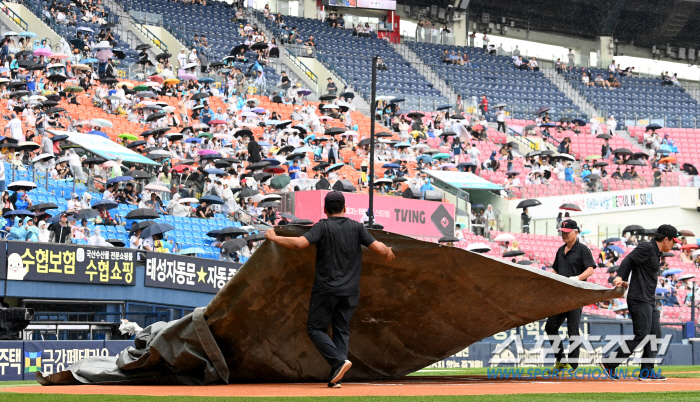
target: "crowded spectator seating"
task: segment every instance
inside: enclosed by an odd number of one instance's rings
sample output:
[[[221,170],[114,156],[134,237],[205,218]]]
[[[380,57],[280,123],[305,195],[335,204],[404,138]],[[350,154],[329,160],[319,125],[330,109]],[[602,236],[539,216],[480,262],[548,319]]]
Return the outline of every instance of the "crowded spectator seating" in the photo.
[[[208,60],[208,64],[222,61],[235,47],[244,43],[246,39],[238,32],[235,16],[235,9],[220,2],[210,2],[206,5],[196,4],[187,4],[164,0],[135,0],[129,4],[130,10],[162,15],[165,28],[178,38],[184,37],[187,41],[186,45],[196,48],[200,55],[204,55]],[[279,82],[280,76],[273,67],[263,65],[266,81],[266,89],[271,92]],[[256,55],[255,51],[247,50],[246,55],[249,61],[245,63],[237,62],[233,63],[233,67],[241,68],[244,73],[253,65]],[[208,47],[204,47],[194,43],[195,35],[199,36],[203,35],[207,36]],[[169,49],[170,54],[177,55],[180,49]]]
[[[406,43],[425,63],[430,65],[442,79],[446,81],[467,102],[474,96],[479,102],[482,95],[486,95],[490,106],[487,115],[490,121],[495,121],[493,104],[506,103],[513,118],[522,119],[530,118],[540,107],[549,107],[553,119],[557,120],[563,116],[587,118],[574,103],[539,71],[520,70],[514,65],[511,57],[486,54],[482,48],[439,45],[406,41]],[[457,53],[467,53],[469,57],[469,65],[450,65],[443,62],[442,57],[445,50]]]
[[[334,70],[345,78],[355,91],[361,94],[363,98],[369,100],[371,93],[371,55],[379,55],[387,67],[386,71],[381,70],[377,72],[377,96],[388,95],[406,98],[405,110],[433,110],[437,106],[448,103],[447,99],[412,66],[384,40],[377,39],[375,34],[370,37],[353,36],[351,29],[330,28],[326,23],[313,19],[285,16],[285,24],[290,27],[296,27],[304,42],[313,34],[316,41],[316,51],[321,55],[320,59],[330,64]],[[279,40],[281,30],[273,21],[265,20],[265,24]]]
[[[676,157],[678,161],[678,165],[682,166],[685,163],[689,163],[695,166],[700,166],[700,141],[697,140],[700,138],[700,129],[665,127],[656,131],[662,139],[668,135],[668,140],[673,141],[673,146],[671,150],[677,150],[677,152],[670,152],[668,156]],[[645,132],[649,133],[644,126],[629,126],[627,128],[631,137],[636,139],[639,144],[645,144]]]
[[[88,28],[94,32],[83,30],[79,31],[83,34],[89,34],[90,39],[96,43],[100,41],[96,38],[101,30],[100,24],[82,20],[80,8],[73,3],[67,0],[59,0],[54,3],[58,3],[68,8],[77,15],[78,19],[77,26],[72,25],[60,24],[57,26],[55,22],[51,24],[56,33],[64,38],[68,42],[75,39],[79,28]],[[136,63],[139,59],[137,51],[131,48],[124,38],[123,39],[116,29],[110,28],[115,39],[113,49],[121,50],[126,57],[118,62],[127,65]],[[119,17],[113,14],[108,6],[104,6],[104,13],[103,18],[111,22],[118,23]],[[44,0],[36,0],[36,4],[42,8],[45,7],[51,8],[52,2]],[[46,16],[37,14],[40,19],[46,20]],[[35,8],[29,8],[35,13],[39,10]]]
[[[620,87],[609,89],[598,86],[587,86],[582,83],[581,79],[583,71],[591,75],[591,82],[600,74],[604,80],[609,77],[609,70],[576,68],[568,70],[564,75],[571,85],[582,93],[591,104],[608,115],[614,115],[618,122],[618,129],[624,128],[624,120],[635,120],[664,119],[666,127],[679,128],[695,128],[697,119],[700,115],[700,105],[682,87],[673,85],[662,85],[662,80],[657,78],[646,78],[621,76],[616,78],[620,83]]]

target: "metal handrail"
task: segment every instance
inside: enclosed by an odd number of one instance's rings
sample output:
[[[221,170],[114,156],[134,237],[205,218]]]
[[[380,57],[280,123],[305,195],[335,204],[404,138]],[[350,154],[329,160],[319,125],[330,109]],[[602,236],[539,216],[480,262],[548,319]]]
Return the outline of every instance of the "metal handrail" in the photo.
[[[152,43],[164,52],[168,52],[168,46],[158,37],[154,34],[142,23],[133,17],[131,17],[132,23],[134,25],[140,30],[142,34],[144,34],[147,38]]]
[[[300,60],[285,46],[285,53],[292,61],[298,68],[302,70],[302,72],[316,84],[318,84],[318,79],[317,75]]]
[[[3,9],[2,11],[10,18],[22,29],[26,31],[28,28],[28,23],[25,21],[2,1],[0,1],[1,6],[2,5]]]

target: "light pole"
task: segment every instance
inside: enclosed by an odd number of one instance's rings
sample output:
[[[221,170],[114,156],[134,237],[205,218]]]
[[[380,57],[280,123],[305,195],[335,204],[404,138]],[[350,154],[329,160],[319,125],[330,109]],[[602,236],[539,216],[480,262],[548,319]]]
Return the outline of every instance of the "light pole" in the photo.
[[[376,97],[377,75],[377,67],[379,56],[376,55],[372,57],[372,68],[371,91],[370,113],[371,117],[370,133],[369,176],[369,186],[368,223],[368,228],[374,228],[373,201],[374,174],[375,132],[376,108]]]

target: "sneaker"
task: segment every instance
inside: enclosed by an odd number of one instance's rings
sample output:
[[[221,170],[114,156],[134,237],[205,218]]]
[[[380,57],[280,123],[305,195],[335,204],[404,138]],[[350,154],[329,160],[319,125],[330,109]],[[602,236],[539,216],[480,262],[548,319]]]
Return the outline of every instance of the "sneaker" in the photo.
[[[667,378],[664,376],[655,371],[650,372],[652,373],[645,373],[644,375],[640,374],[639,379],[641,381],[665,381]]]
[[[608,378],[612,379],[613,380],[619,380],[619,376],[615,373],[615,368],[610,368],[612,367],[608,364],[601,361],[599,365]]]
[[[340,381],[343,377],[345,373],[349,370],[352,365],[352,364],[349,360],[345,360],[345,362],[334,371],[330,381],[331,384],[334,384]]]
[[[329,382],[328,385],[327,383],[328,388],[341,388],[341,383],[339,382],[334,384],[334,383]]]

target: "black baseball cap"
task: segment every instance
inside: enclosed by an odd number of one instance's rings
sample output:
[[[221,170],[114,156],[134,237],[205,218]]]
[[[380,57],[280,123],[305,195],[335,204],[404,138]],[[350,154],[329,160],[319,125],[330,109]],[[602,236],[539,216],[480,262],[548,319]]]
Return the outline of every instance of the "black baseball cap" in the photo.
[[[345,207],[345,198],[342,192],[334,191],[329,193],[325,196],[324,203],[324,207]]]
[[[569,219],[562,221],[559,231],[564,232],[570,232],[574,230],[579,230],[579,228],[576,221]]]
[[[658,234],[671,239],[675,242],[677,243],[681,243],[681,242],[678,238],[679,235],[677,230],[674,226],[666,224],[659,226],[656,232]]]

